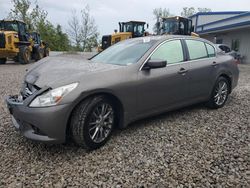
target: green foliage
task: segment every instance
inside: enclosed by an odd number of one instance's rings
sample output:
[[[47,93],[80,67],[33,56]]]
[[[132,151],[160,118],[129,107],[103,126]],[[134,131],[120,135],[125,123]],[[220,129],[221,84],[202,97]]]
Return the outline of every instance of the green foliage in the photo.
[[[13,18],[19,20],[21,20],[28,24],[31,24],[31,17],[29,12],[28,12],[31,5],[31,2],[28,0],[12,0],[13,5],[13,9],[11,9],[11,10],[8,17],[11,19]]]
[[[69,50],[70,44],[67,34],[62,31],[62,27],[58,24],[55,28],[52,23],[47,20],[47,14],[48,14],[45,10],[41,9],[37,3],[37,1],[35,4],[33,9],[31,6],[31,2],[28,0],[12,0],[13,6],[9,14],[9,19],[17,19],[23,21],[29,26],[30,30],[31,31],[35,31],[39,33],[40,33],[42,40],[48,43],[51,50],[56,51],[65,51]]]

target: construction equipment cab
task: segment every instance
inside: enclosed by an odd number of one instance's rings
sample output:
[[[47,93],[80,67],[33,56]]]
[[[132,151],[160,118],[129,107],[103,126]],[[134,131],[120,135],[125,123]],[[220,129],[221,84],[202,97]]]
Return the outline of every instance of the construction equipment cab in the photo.
[[[166,34],[181,35],[190,35],[194,36],[199,37],[199,35],[193,32],[192,20],[190,19],[178,16],[174,16],[176,17],[166,17],[160,18],[160,20],[161,21],[157,22],[157,34],[160,35]]]
[[[30,33],[28,33],[26,24],[24,22],[16,20],[1,20],[0,23],[0,64],[5,64],[8,58],[13,60],[18,61],[22,64],[25,64],[30,62],[31,58],[38,60],[42,58],[40,57],[44,57],[44,54],[40,55],[41,50],[42,46],[40,45],[41,46],[34,45],[34,42]]]
[[[112,45],[120,41],[125,40],[131,38],[141,37],[145,36],[145,26],[146,24],[148,29],[148,24],[145,23],[147,22],[137,21],[130,21],[128,22],[120,22],[119,25],[119,32],[115,31],[115,33],[111,35],[104,35],[102,38],[102,44],[101,49],[97,50],[100,51],[104,50],[106,49]]]

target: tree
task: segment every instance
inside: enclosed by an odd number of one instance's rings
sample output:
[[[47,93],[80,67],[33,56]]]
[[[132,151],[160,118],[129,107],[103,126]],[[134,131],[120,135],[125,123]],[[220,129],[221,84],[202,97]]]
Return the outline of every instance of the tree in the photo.
[[[75,47],[76,51],[79,51],[80,49],[80,41],[81,43],[80,35],[81,29],[80,25],[79,20],[76,14],[76,10],[75,10],[73,11],[72,12],[72,16],[70,20],[68,22],[69,27],[68,31],[67,31],[73,44]]]
[[[81,13],[80,20],[76,15],[76,13],[72,13],[72,17],[71,18],[68,22],[69,28],[68,33],[75,48],[77,50],[81,49],[83,51],[91,51],[92,48],[97,46],[97,39],[99,34],[95,22],[94,18],[90,15],[90,10],[88,6],[86,6],[82,11],[81,9]]]
[[[33,30],[38,31],[39,31],[39,27],[42,23],[43,24],[47,22],[47,15],[48,15],[47,11],[44,10],[40,8],[38,4],[37,3],[35,7],[32,11],[30,15],[31,19],[31,23]]]
[[[181,16],[188,18],[189,17],[197,13],[198,12],[209,12],[213,11],[209,8],[197,8],[197,10],[193,7],[184,7],[182,13],[181,11]]]
[[[156,32],[157,33],[158,28],[157,24],[160,20],[161,17],[168,17],[172,16],[172,15],[169,10],[170,9],[163,8],[165,9],[159,8],[155,8],[153,11],[154,18],[156,21],[156,22],[153,29],[155,33]]]
[[[30,13],[28,12],[30,8],[31,4],[32,3],[28,0],[12,0],[13,5],[13,9],[11,9],[9,14],[8,18],[13,19],[15,19],[23,21],[29,25],[31,24],[31,20]]]
[[[29,27],[31,31],[35,31],[39,33],[40,33],[42,39],[49,44],[51,50],[61,51],[65,51],[69,49],[69,40],[67,34],[64,33],[60,25],[57,25],[55,28],[52,23],[47,20],[47,16],[48,14],[45,10],[41,9],[37,3],[37,1],[33,7],[32,9],[32,3],[28,0],[12,0],[13,6],[14,8],[10,10],[9,17],[11,19],[17,19],[25,22],[25,23],[31,27]]]
[[[181,11],[181,16],[188,18],[189,17],[195,14],[196,12],[195,8],[193,7],[184,7],[182,13]]]
[[[208,8],[198,8],[198,12],[212,12],[212,9]]]

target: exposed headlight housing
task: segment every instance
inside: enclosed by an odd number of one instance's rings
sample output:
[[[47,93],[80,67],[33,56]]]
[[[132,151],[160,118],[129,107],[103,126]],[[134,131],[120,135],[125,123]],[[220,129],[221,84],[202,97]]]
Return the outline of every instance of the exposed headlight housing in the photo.
[[[29,106],[32,107],[45,107],[54,106],[58,104],[62,99],[62,98],[75,89],[78,85],[78,83],[73,83],[71,84],[57,88],[50,90],[47,92],[43,93],[43,94],[38,96],[31,102]]]

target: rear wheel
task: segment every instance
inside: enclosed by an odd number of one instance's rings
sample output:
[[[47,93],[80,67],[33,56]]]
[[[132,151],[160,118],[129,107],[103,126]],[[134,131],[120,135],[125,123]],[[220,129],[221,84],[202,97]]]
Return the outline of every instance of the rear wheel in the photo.
[[[224,77],[219,77],[218,80],[217,80],[211,95],[210,99],[208,103],[208,106],[211,108],[216,109],[220,108],[224,106],[228,98],[230,86],[228,80]]]
[[[37,61],[38,61],[43,58],[43,49],[40,47],[39,47],[35,48],[34,58],[36,62]]]
[[[44,57],[48,57],[49,55],[49,48],[45,48],[44,53]]]
[[[30,63],[31,55],[31,53],[28,47],[26,46],[22,46],[24,47],[20,47],[20,51],[19,54],[18,59],[21,64],[25,64]]]
[[[74,141],[79,145],[91,150],[98,148],[102,146],[107,142],[111,135],[114,127],[115,121],[115,110],[114,106],[111,101],[102,96],[98,96],[84,101],[77,107],[73,113],[71,120],[71,133]]]
[[[18,56],[16,56],[13,58],[14,62],[18,62]]]
[[[0,58],[0,64],[5,64],[7,60],[7,58]]]

